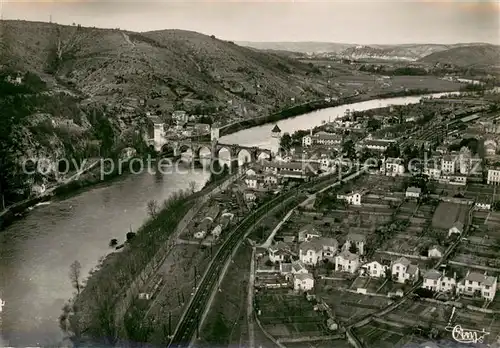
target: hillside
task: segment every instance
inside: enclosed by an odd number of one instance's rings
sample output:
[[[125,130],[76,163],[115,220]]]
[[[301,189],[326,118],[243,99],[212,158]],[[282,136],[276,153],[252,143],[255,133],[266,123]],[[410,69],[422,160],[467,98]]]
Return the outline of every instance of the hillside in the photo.
[[[430,54],[420,59],[420,61],[433,64],[440,63],[450,64],[467,67],[472,66],[500,66],[500,46],[488,45],[473,45],[475,46],[454,47],[447,50]]]
[[[336,43],[324,42],[255,42],[241,41],[236,43],[242,46],[245,46],[263,50],[269,50],[286,51],[302,53],[339,53],[343,51],[348,48],[356,46],[353,44]]]
[[[216,109],[229,114],[228,104],[239,105],[252,117],[275,107],[276,102],[288,100],[293,96],[303,95],[305,99],[323,95],[325,91],[315,68],[280,55],[260,52],[198,33],[178,30],[169,30],[143,33],[64,26],[52,24],[15,21],[3,21],[2,34],[7,46],[8,58],[2,60],[14,63],[16,68],[32,70],[41,74],[48,71],[62,80],[68,82],[85,95],[116,105],[127,97],[146,100],[157,109],[167,113],[179,108],[201,112]],[[59,36],[64,41],[58,58],[55,52]]]
[[[0,71],[1,87],[5,92],[0,97],[3,110],[9,110],[17,116],[2,120],[2,143],[0,155],[16,152],[3,172],[20,173],[15,167],[15,159],[48,157],[57,168],[56,159],[64,157],[74,158],[111,155],[123,147],[138,144],[137,134],[144,131],[147,110],[167,118],[175,109],[183,109],[192,114],[208,114],[216,121],[227,122],[233,119],[259,116],[283,107],[294,97],[298,100],[309,100],[323,97],[327,92],[326,82],[318,68],[289,58],[284,55],[262,52],[194,32],[170,30],[141,33],[22,21],[0,21]],[[7,204],[25,194],[24,181],[20,176],[8,178],[0,175],[0,186],[7,194]],[[21,85],[5,81],[9,78],[21,77]],[[57,180],[53,174],[39,180],[44,182]],[[25,102],[29,107],[19,108]]]

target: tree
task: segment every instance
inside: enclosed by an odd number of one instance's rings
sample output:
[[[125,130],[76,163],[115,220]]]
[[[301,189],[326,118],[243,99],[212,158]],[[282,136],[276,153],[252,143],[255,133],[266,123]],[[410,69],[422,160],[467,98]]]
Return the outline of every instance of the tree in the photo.
[[[353,141],[351,140],[347,140],[342,146],[342,151],[345,156],[350,159],[354,159],[356,155],[355,146]]]
[[[284,133],[281,138],[280,141],[280,145],[284,150],[288,151],[291,149],[292,143],[292,138],[289,133]]]
[[[70,280],[73,286],[76,290],[78,295],[80,294],[81,288],[81,264],[76,259],[70,266],[70,270],[69,274]]]
[[[400,157],[400,150],[398,145],[396,144],[390,144],[384,153],[385,157],[393,158],[397,158]]]
[[[382,122],[372,117],[367,121],[367,129],[372,132],[377,130],[381,128],[382,124]]]
[[[158,204],[156,200],[149,200],[147,204],[147,211],[150,216],[150,217],[154,217],[157,215],[158,209]]]

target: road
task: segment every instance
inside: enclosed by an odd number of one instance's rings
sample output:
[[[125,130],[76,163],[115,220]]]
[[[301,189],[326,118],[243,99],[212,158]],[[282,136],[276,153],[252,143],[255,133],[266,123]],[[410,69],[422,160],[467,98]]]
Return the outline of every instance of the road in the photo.
[[[269,202],[253,211],[253,213],[245,218],[235,229],[219,250],[211,262],[206,271],[187,308],[177,327],[168,347],[188,347],[192,339],[199,329],[201,318],[211,296],[215,284],[216,284],[225,265],[230,259],[234,249],[238,246],[255,222],[268,214],[277,207],[285,205],[294,199],[299,192],[306,189],[311,189],[320,190],[340,181],[336,176],[332,177],[325,177],[306,184],[278,196]],[[360,174],[361,170],[343,178],[343,180],[348,180]]]

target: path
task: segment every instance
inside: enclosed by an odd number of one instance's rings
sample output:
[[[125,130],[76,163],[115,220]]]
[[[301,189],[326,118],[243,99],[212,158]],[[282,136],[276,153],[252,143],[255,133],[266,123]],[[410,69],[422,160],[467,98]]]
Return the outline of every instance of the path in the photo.
[[[130,46],[135,47],[135,43],[133,43],[130,39],[129,35],[123,32],[122,33],[124,39]]]

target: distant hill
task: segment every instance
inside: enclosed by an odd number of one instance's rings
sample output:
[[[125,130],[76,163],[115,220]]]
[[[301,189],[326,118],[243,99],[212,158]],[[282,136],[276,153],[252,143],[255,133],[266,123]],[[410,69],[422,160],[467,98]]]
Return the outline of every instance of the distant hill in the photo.
[[[421,58],[420,61],[433,64],[442,63],[452,64],[458,66],[500,66],[500,46],[482,44],[470,46],[455,47],[442,51],[433,53]]]
[[[238,45],[250,47],[263,50],[267,50],[288,51],[302,53],[340,53],[348,48],[356,46],[355,44],[334,43],[326,42],[256,42],[241,41],[237,42]]]

